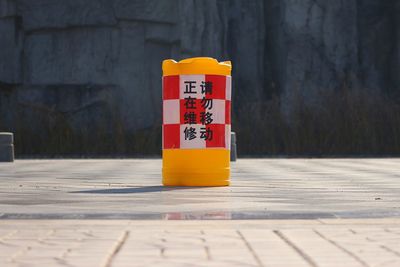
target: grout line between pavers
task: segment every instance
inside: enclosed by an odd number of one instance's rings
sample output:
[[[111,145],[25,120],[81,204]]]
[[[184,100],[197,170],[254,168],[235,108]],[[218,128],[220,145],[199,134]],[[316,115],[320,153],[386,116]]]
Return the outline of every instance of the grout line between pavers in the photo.
[[[204,248],[207,260],[210,260],[208,261],[212,260],[212,259],[209,246],[207,245],[206,238],[204,237],[201,238],[203,245],[204,243]],[[205,234],[204,230],[201,230],[200,232],[202,236],[205,236]]]
[[[240,231],[241,230],[236,230],[237,234],[239,235],[241,239],[244,243],[249,251],[250,252],[257,263],[258,266],[260,267],[264,267],[264,265],[254,250],[250,244],[244,236]]]
[[[125,230],[112,248],[112,249],[108,255],[107,256],[102,267],[110,267],[112,266],[112,262],[127,240],[130,232],[129,230]]]
[[[314,267],[318,267],[318,266],[312,258],[304,252],[297,246],[286,237],[282,232],[278,230],[274,230],[273,232],[282,240],[296,252],[311,266]]]
[[[398,257],[400,257],[400,252],[394,250],[384,245],[381,245],[380,247],[385,250],[393,254]]]
[[[313,228],[313,232],[326,241],[333,245],[340,250],[348,255],[362,265],[362,266],[367,267],[369,266],[366,262],[356,255],[350,251],[340,245],[336,242],[328,238],[318,231],[314,229]]]

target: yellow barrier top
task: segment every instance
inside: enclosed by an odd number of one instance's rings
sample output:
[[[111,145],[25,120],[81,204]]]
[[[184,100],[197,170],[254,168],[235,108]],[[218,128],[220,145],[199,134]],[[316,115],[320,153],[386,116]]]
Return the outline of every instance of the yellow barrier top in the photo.
[[[227,75],[231,75],[232,66],[230,61],[218,62],[216,59],[208,57],[196,57],[194,58],[190,58],[182,60],[178,62],[172,59],[168,59],[163,61],[162,67],[163,71],[163,76],[178,75],[201,74]]]

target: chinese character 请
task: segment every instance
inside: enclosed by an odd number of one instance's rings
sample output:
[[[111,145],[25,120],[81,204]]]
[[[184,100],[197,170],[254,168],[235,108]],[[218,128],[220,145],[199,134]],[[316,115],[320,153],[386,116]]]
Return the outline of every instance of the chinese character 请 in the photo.
[[[204,94],[212,94],[212,86],[213,88],[212,82],[208,81],[202,81],[200,85],[201,89],[201,93]]]

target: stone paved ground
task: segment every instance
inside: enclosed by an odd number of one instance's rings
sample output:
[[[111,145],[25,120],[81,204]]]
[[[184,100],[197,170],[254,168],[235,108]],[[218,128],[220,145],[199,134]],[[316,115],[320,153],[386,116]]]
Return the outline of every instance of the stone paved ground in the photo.
[[[199,220],[190,221],[96,220],[0,220],[0,266],[297,266],[400,266],[400,219],[323,219],[319,220],[247,220],[221,221]]]
[[[216,188],[164,188],[160,186],[160,160],[20,160],[12,164],[0,163],[0,266],[247,266],[400,266],[400,159],[242,159],[232,165],[232,186]]]

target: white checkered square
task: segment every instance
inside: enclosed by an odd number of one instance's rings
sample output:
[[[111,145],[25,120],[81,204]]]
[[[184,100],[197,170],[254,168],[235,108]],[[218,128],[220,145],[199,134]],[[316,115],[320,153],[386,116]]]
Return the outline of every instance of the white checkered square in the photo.
[[[213,104],[211,109],[207,110],[205,110],[211,113],[212,113],[213,124],[225,124],[225,100],[213,99]]]
[[[225,125],[225,147],[230,150],[231,148],[231,125]]]
[[[180,75],[180,86],[179,90],[180,95],[180,99],[184,99],[184,98],[189,96],[194,98],[201,99],[203,98],[204,94],[201,93],[201,89],[200,85],[204,82],[205,82],[205,75]],[[192,91],[196,92],[195,94],[191,94],[185,93],[186,88],[189,84],[185,83],[190,81],[194,81],[193,86],[195,86],[195,87]]]
[[[180,148],[184,149],[185,148],[206,148],[206,142],[204,139],[200,138],[200,132],[202,127],[204,127],[205,126],[200,124],[197,124],[193,125],[180,125]],[[190,127],[194,128],[196,133],[196,138],[192,140],[186,139],[185,141],[185,128],[190,128]]]
[[[231,76],[226,76],[226,100],[231,100]]]
[[[180,104],[179,99],[175,99],[177,100],[164,100],[163,103],[163,123],[166,124],[179,124],[180,122]]]

